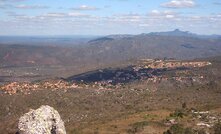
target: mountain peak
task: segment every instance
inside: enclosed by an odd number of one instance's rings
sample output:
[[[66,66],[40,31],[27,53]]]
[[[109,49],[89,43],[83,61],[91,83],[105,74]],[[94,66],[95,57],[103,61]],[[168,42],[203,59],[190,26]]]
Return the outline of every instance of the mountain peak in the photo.
[[[181,32],[181,30],[177,29],[175,29],[174,32]]]
[[[175,30],[171,32],[182,33],[189,33],[189,31],[183,31],[179,29],[175,29]]]
[[[195,36],[195,34],[193,34],[188,31],[181,31],[180,29],[176,29],[172,31],[162,32],[153,32],[148,34],[150,35],[154,35],[169,36],[186,36],[190,37],[191,36]]]

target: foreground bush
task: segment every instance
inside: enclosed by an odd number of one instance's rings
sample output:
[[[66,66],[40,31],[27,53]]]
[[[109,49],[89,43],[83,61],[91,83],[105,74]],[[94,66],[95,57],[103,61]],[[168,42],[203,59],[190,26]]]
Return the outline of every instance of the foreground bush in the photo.
[[[164,134],[197,134],[199,133],[195,131],[191,128],[185,128],[181,125],[180,124],[177,124],[173,125],[169,128],[170,129],[163,133]]]
[[[173,125],[169,128],[170,129],[163,133],[164,134],[184,134],[185,131],[182,125],[178,124],[174,124],[176,125]]]
[[[219,123],[215,124],[213,128],[214,128],[214,134],[221,134],[221,122],[217,122]]]
[[[129,134],[134,134],[143,130],[144,128],[144,127],[148,125],[148,122],[147,121],[143,121],[141,122],[137,122],[133,124],[130,125],[132,128],[127,131]]]

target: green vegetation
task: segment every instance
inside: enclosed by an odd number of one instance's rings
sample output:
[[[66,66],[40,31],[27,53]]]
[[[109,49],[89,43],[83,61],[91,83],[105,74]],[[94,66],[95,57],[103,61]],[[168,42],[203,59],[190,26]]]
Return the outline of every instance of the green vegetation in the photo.
[[[170,117],[175,118],[184,118],[182,117],[186,116],[186,114],[183,109],[178,109],[176,110],[175,111],[175,112],[170,114]]]
[[[182,125],[178,124],[176,124],[172,126],[169,128],[170,129],[163,133],[166,134],[184,134],[185,130]]]
[[[69,132],[72,134],[81,134],[80,130],[76,129],[74,129]]]
[[[146,113],[143,117],[145,120],[150,119],[152,120],[153,119],[157,117],[157,115],[147,114]]]
[[[214,128],[214,134],[221,134],[221,122],[217,122],[219,123],[215,124],[213,128]]]
[[[130,125],[131,127],[132,128],[127,131],[128,133],[129,134],[134,134],[143,130],[144,127],[148,125],[148,122],[147,121],[143,121],[141,122],[137,122],[133,124]]]
[[[205,130],[203,129],[198,130],[194,130],[194,129],[189,127],[185,128],[183,125],[179,124],[174,124],[176,125],[172,125],[168,130],[163,133],[164,134],[207,134]],[[214,134],[221,134],[220,128],[216,130],[215,133],[211,133]]]
[[[192,128],[184,128],[182,125],[178,124],[174,124],[176,125],[172,125],[169,129],[170,130],[168,130],[162,134],[198,134],[195,132],[194,131]]]
[[[197,134],[208,134],[202,129],[200,130],[199,130]]]
[[[197,132],[193,132],[195,131],[191,128],[185,128],[185,130],[184,134],[195,134]]]
[[[206,126],[202,126],[203,128],[196,127],[198,122],[206,122],[207,118],[202,114],[200,119],[197,114],[192,113],[191,111],[209,111],[213,110],[217,112],[216,116],[211,116],[216,118],[220,117],[221,91],[221,78],[221,63],[217,62],[206,68],[189,69],[187,72],[188,76],[205,76],[200,82],[192,82],[189,78],[179,83],[172,79],[159,81],[155,83],[144,81],[133,81],[133,83],[126,83],[122,88],[106,90],[96,90],[88,88],[76,89],[72,89],[65,91],[61,89],[56,91],[46,90],[32,91],[31,94],[24,95],[20,94],[11,95],[0,93],[1,97],[0,98],[0,133],[15,133],[17,129],[17,122],[20,116],[27,112],[30,109],[34,109],[46,104],[52,106],[58,111],[65,123],[67,133],[73,134],[78,133],[84,134],[91,133],[126,133],[146,133],[150,129],[157,133],[162,133],[171,125],[177,123],[183,124],[184,125],[173,126],[164,133],[167,134],[195,134],[206,134],[206,132],[212,134],[220,134],[220,124],[216,124],[213,128],[207,128]],[[181,77],[186,76],[180,74],[176,74],[177,70],[170,70],[169,72],[175,76]],[[26,72],[27,68],[22,67],[15,72]],[[47,72],[50,68],[44,67],[39,74]],[[171,76],[167,73],[163,73],[163,78],[170,78]],[[66,71],[70,75],[75,73]],[[164,122],[166,118],[175,120],[168,120]],[[186,127],[191,125],[194,129]],[[192,107],[198,110],[188,109]],[[178,110],[170,112],[178,107]],[[187,71],[181,70],[184,74]],[[28,69],[35,70],[35,68],[29,68]],[[131,89],[141,89],[139,90],[129,90]],[[212,83],[209,81],[215,81]],[[221,58],[216,58],[220,60]]]

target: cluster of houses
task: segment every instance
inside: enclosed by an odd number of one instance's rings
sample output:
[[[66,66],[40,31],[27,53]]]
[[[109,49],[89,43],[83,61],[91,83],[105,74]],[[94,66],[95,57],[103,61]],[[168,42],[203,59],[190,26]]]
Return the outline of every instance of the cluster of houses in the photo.
[[[86,88],[102,90],[117,89],[121,88],[124,84],[139,80],[154,83],[159,83],[163,81],[174,80],[180,82],[184,82],[188,80],[197,81],[204,78],[203,76],[199,76],[185,77],[179,76],[169,77],[165,75],[162,75],[165,70],[172,68],[187,67],[201,67],[212,64],[208,62],[192,62],[170,61],[172,62],[159,60],[160,61],[155,61],[145,65],[141,64],[134,66],[129,66],[124,68],[116,69],[107,69],[99,70],[74,76],[69,78],[65,80],[52,80],[37,82],[14,82],[0,86],[0,91],[11,95],[17,93],[21,93],[28,94],[31,92],[29,91],[46,89],[57,90],[62,89],[64,90],[69,89]]]
[[[197,62],[192,62],[184,61],[168,60],[154,60],[156,61],[142,62],[144,63],[142,67],[147,68],[159,68],[157,69],[162,68],[180,68],[184,67],[188,68],[197,67],[203,67],[208,65],[212,65],[210,64],[212,63],[204,61],[200,62],[201,61]],[[149,64],[146,64],[147,63]]]
[[[188,81],[195,82],[202,82],[205,77],[201,75],[197,75],[197,76],[190,77],[186,76],[175,76],[171,77],[161,76],[154,76],[151,78],[149,78],[145,81],[149,82],[154,83],[159,83],[164,81],[168,81],[170,80],[178,82],[190,82]]]
[[[29,82],[14,82],[7,84],[1,86],[0,89],[2,91],[5,93],[12,95],[13,94],[19,93],[30,94],[30,91],[41,90],[46,89],[50,89],[55,90],[62,89],[79,88],[79,86],[78,85],[74,83],[70,83],[60,80],[50,80],[52,81],[36,82],[33,83]]]

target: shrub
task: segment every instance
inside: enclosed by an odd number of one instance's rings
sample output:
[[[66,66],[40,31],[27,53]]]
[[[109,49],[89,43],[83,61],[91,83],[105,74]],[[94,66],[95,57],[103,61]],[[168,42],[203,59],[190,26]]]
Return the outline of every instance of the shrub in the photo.
[[[198,134],[191,128],[185,128],[181,125],[180,124],[176,124],[172,126],[169,128],[170,129],[163,133],[164,134]]]
[[[170,114],[170,117],[179,118],[183,118],[186,114],[182,111],[184,110],[178,110],[180,109],[177,110],[173,113]]]
[[[141,122],[137,122],[133,124],[130,125],[132,128],[128,130],[128,133],[130,134],[134,134],[143,130],[146,125],[147,127],[148,123],[147,121],[143,121]]]
[[[196,134],[192,128],[186,128],[184,134]]]
[[[173,125],[169,128],[170,129],[163,133],[164,134],[184,134],[185,130],[182,125],[178,124],[174,124],[176,125]]]
[[[184,102],[182,105],[182,109],[186,109],[187,108],[187,104]]]
[[[197,134],[208,134],[202,129],[200,130],[199,130]]]
[[[213,130],[214,128],[214,134],[221,134],[221,122],[218,122],[218,123],[214,125]]]
[[[165,132],[162,134],[208,134],[204,131],[206,130],[200,129],[202,130],[194,130],[191,128],[185,128],[181,125],[180,124],[176,124],[172,126]],[[220,132],[221,132],[219,128],[217,131],[219,133],[213,133],[216,134],[221,134]]]

